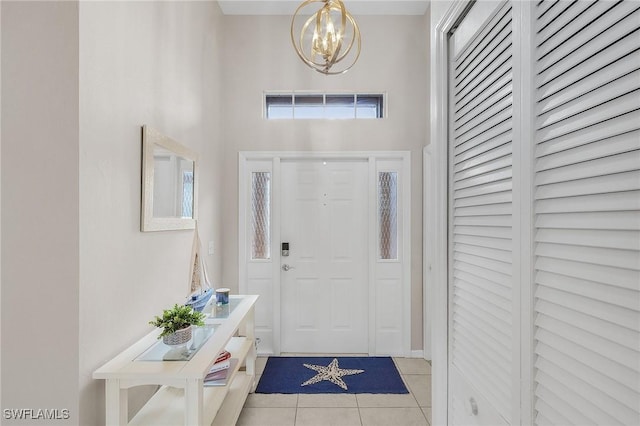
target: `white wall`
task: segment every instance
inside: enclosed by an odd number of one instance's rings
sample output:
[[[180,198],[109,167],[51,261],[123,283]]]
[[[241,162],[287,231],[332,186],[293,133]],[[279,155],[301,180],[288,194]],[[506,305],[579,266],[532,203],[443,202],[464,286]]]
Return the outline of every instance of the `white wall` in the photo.
[[[78,117],[78,2],[11,2],[3,1],[1,5],[2,59],[2,156],[1,160],[2,202],[2,409],[34,408],[69,409],[71,416],[68,420],[58,420],[56,424],[78,424],[78,382],[79,198],[78,156],[79,152]],[[16,421],[2,419],[4,424],[33,424],[36,420]]]
[[[237,229],[238,225],[237,177],[238,152],[245,150],[323,150],[411,150],[412,156],[412,349],[422,349],[422,149],[427,139],[426,126],[428,111],[428,30],[424,16],[357,16],[362,34],[362,54],[357,64],[346,75],[324,76],[310,69],[297,57],[290,40],[290,16],[224,16],[225,31],[223,110],[225,197],[223,217],[224,223],[223,283],[234,291],[238,289]],[[262,98],[264,90],[326,90],[383,91],[387,93],[388,117],[382,120],[290,121],[268,121],[262,118]]]
[[[221,247],[220,185],[222,162],[219,133],[220,31],[221,12],[215,2],[82,2],[80,6],[80,218],[80,387],[81,425],[104,423],[104,383],[90,378],[94,370],[151,329],[148,322],[154,315],[187,295],[193,230],[140,233],[141,161],[141,125],[148,124],[197,152],[200,156],[199,233],[205,249],[209,241]],[[205,256],[211,277],[218,282],[221,275],[219,256]],[[130,411],[134,411],[139,401],[134,401]]]

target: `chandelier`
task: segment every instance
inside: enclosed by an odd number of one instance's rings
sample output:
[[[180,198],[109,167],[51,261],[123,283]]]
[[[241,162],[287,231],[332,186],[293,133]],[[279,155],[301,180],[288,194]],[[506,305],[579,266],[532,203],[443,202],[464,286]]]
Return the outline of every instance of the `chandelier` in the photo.
[[[305,0],[297,9],[293,17],[291,25],[291,40],[299,57],[310,67],[319,72],[328,75],[341,74],[349,70],[355,63],[360,55],[361,45],[360,31],[355,21],[341,0]],[[318,10],[314,10],[319,6],[321,6]]]

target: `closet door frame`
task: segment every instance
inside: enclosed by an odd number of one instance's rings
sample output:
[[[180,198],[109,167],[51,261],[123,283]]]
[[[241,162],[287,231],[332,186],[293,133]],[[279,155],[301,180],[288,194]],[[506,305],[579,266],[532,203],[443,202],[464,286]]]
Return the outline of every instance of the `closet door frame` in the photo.
[[[514,188],[518,188],[517,209],[514,213],[514,232],[518,232],[519,240],[516,254],[517,274],[513,276],[520,281],[512,297],[520,302],[520,315],[514,326],[514,335],[521,339],[514,339],[514,355],[520,358],[519,377],[513,377],[514,389],[520,389],[520,395],[513,400],[514,420],[520,418],[520,424],[532,424],[532,374],[533,370],[532,347],[533,340],[532,325],[532,275],[533,215],[532,211],[533,113],[534,90],[533,81],[533,6],[531,2],[521,2],[513,1],[514,65],[514,140],[514,167]],[[433,167],[430,171],[433,198],[431,228],[431,276],[432,324],[432,425],[448,424],[448,359],[449,355],[448,266],[448,132],[449,115],[448,94],[449,34],[464,16],[471,4],[467,1],[454,0],[450,6],[431,31],[431,122],[430,138],[432,146]]]

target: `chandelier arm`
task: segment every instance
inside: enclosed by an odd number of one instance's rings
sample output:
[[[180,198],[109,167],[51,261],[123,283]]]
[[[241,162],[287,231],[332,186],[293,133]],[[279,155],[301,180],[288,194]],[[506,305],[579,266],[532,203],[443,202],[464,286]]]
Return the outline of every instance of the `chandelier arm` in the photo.
[[[359,40],[360,36],[359,29],[352,16],[347,11],[347,19],[352,25],[354,29],[354,33],[346,50],[336,59],[335,63],[339,62],[347,56],[350,52],[357,37],[358,41],[358,47],[360,44]],[[358,55],[359,57],[359,52]]]
[[[306,65],[318,72],[327,75],[343,74],[353,67],[359,58],[361,51],[361,34],[357,24],[352,16],[346,9],[342,0],[305,0],[296,10],[292,18],[290,36],[297,55]],[[298,45],[294,34],[296,21],[302,9],[313,3],[324,3],[322,7],[304,23]],[[321,45],[314,44],[314,40],[318,44],[318,37],[312,37],[310,52],[310,57],[306,56],[304,50],[304,37],[314,20],[316,25],[314,35],[322,37]],[[358,46],[355,57],[349,66],[339,71],[331,71],[332,66],[346,58],[353,49],[354,45]],[[318,30],[322,28],[323,11],[326,21],[331,23],[330,27],[332,31],[319,35]],[[353,26],[353,34],[347,46],[344,41],[347,22]],[[337,31],[331,18],[331,11],[340,12],[340,26]],[[325,63],[316,62],[313,58],[319,54]]]

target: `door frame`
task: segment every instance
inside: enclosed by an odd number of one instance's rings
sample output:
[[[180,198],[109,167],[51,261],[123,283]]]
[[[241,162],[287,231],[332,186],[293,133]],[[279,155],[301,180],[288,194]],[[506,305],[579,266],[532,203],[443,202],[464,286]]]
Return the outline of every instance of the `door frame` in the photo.
[[[270,162],[272,174],[271,201],[271,219],[272,316],[273,349],[264,353],[280,355],[281,317],[281,284],[280,275],[281,255],[279,247],[280,241],[281,191],[278,183],[281,177],[280,168],[281,160],[365,160],[368,164],[368,188],[369,216],[368,233],[369,240],[368,269],[368,355],[392,355],[410,357],[412,353],[411,348],[411,174],[410,166],[411,156],[410,151],[240,151],[239,155],[238,186],[238,273],[240,293],[247,293],[248,286],[247,265],[248,260],[247,233],[246,227],[249,211],[247,196],[250,183],[247,177],[251,162]],[[400,185],[402,195],[401,236],[401,263],[402,273],[400,345],[390,350],[384,347],[377,328],[378,317],[377,312],[377,247],[374,243],[377,239],[377,218],[376,214],[377,194],[376,173],[381,163],[381,170],[388,170],[383,163],[395,161],[399,163]]]

